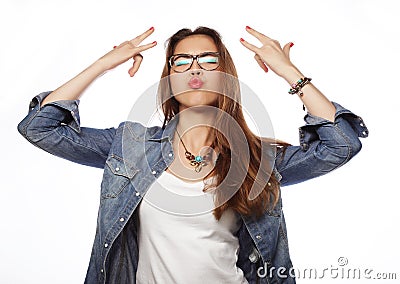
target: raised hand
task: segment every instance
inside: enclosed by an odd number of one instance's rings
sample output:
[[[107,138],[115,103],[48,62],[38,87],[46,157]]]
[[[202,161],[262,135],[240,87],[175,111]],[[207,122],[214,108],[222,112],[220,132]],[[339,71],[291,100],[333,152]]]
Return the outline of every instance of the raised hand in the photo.
[[[112,69],[121,64],[132,58],[133,62],[132,66],[128,72],[132,78],[139,68],[142,61],[143,57],[140,53],[155,46],[158,43],[155,41],[151,43],[140,45],[142,42],[144,40],[154,32],[154,28],[153,27],[131,40],[126,41],[117,46],[112,50],[97,60],[104,66],[106,71]]]
[[[155,41],[148,44],[140,45],[144,39],[145,39],[154,32],[154,28],[151,28],[142,34],[129,41],[125,41],[98,59],[84,70],[73,78],[52,92],[43,100],[41,105],[43,106],[48,103],[60,100],[74,100],[79,99],[85,89],[99,76],[103,74],[107,71],[125,62],[131,58],[133,58],[133,64],[128,72],[132,78],[139,68],[143,58],[140,53],[155,46],[158,43]]]
[[[279,76],[283,77],[285,72],[288,70],[295,68],[290,59],[289,53],[290,51],[290,47],[293,46],[293,43],[289,42],[282,48],[279,42],[249,27],[246,27],[246,31],[252,35],[260,41],[262,45],[260,48],[252,44],[241,38],[240,40],[243,45],[244,46],[255,53],[254,57],[257,62],[262,69],[267,72],[269,67],[273,71]]]

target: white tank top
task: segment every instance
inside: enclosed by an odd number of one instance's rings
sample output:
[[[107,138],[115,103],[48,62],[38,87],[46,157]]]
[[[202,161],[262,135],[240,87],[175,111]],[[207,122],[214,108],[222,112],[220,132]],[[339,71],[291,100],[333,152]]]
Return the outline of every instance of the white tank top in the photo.
[[[136,275],[136,283],[140,284],[159,283],[167,284],[206,283],[214,283],[247,284],[242,270],[236,266],[239,250],[239,242],[235,235],[241,224],[241,218],[230,209],[225,211],[218,222],[212,213],[214,206],[211,193],[202,193],[204,185],[203,181],[195,182],[187,182],[168,172],[164,171],[161,175],[151,186],[139,205],[139,218],[138,235],[139,257],[138,267]],[[211,181],[211,177],[205,181]]]

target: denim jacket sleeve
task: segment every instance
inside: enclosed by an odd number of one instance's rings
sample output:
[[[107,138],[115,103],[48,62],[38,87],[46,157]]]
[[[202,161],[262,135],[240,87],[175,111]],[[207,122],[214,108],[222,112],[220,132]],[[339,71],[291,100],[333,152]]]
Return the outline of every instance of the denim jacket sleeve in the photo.
[[[41,103],[46,96],[52,92],[43,92],[33,98],[29,106],[29,110],[28,114],[18,125],[18,130],[21,134],[25,138],[34,145],[54,155],[80,164],[99,168],[103,168],[112,144],[113,138],[116,132],[116,128],[100,129],[81,127],[78,109],[79,100],[67,100],[51,102],[41,107]]]
[[[354,114],[333,101],[336,110],[334,122],[308,114],[304,118],[306,124],[299,128],[300,146],[288,146],[277,151],[276,162],[276,170],[281,174],[281,186],[290,185],[305,181],[325,174],[345,164],[360,151],[362,146],[359,137],[368,137],[368,131],[361,117]]]

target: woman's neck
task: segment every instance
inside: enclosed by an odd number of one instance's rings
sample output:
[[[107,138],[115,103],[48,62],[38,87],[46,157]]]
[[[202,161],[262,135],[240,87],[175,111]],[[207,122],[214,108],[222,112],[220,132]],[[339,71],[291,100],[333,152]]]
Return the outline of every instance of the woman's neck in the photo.
[[[177,130],[183,141],[188,151],[195,155],[205,146],[210,146],[214,140],[211,134],[211,129],[215,127],[215,119],[216,111],[215,107],[205,106],[199,106],[187,108],[180,105],[179,120],[177,126]],[[179,135],[177,138],[179,139]]]

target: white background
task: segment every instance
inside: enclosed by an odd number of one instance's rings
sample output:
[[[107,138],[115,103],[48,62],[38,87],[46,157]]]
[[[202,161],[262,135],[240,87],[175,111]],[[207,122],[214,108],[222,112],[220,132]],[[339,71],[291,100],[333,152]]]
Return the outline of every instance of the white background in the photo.
[[[399,257],[400,250],[398,174],[399,108],[399,26],[397,1],[242,1],[137,1],[6,1],[1,1],[0,16],[1,31],[0,76],[1,135],[0,224],[0,283],[83,283],[94,238],[102,170],[81,166],[52,156],[27,143],[17,132],[17,124],[27,114],[30,98],[43,91],[52,90],[73,77],[114,46],[154,26],[156,31],[146,42],[158,41],[158,46],[145,53],[141,69],[133,79],[127,73],[131,62],[124,64],[96,80],[81,98],[80,112],[82,125],[102,128],[116,126],[126,118],[137,97],[160,78],[163,64],[165,40],[180,28],[203,25],[218,29],[235,61],[240,79],[258,94],[267,108],[273,123],[276,137],[294,144],[298,144],[298,127],[302,125],[304,114],[300,100],[287,94],[287,82],[270,72],[265,74],[253,59],[253,54],[240,45],[240,36],[258,45],[244,29],[248,25],[284,43],[292,41],[291,59],[329,99],[338,102],[362,117],[370,131],[370,138],[362,139],[363,151],[346,165],[324,177],[282,189],[285,215],[287,221],[291,256],[295,266],[301,269],[310,268],[336,268],[339,256],[348,258],[348,268],[372,269],[376,272],[397,272],[400,280]],[[319,280],[298,279],[298,283],[351,283],[350,279],[332,279],[327,271],[326,278]],[[364,280],[363,283],[399,283],[395,281]]]

